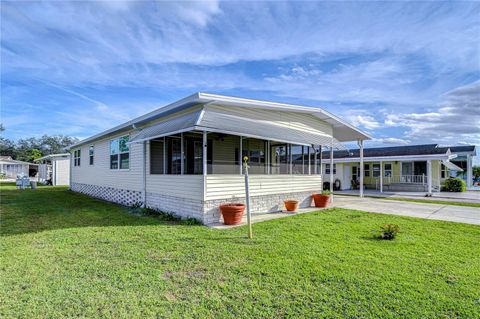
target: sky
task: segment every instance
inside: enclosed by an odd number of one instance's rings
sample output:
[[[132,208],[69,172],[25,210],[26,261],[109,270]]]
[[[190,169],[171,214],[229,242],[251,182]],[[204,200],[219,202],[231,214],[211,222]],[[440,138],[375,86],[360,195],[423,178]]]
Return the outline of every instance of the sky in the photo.
[[[373,135],[373,140],[365,143],[365,147],[431,143],[446,145],[480,144],[480,2],[265,2],[247,1],[157,2],[135,1],[55,1],[49,2],[1,1],[1,121],[6,129],[2,136],[13,139],[50,134],[61,134],[84,138],[199,91],[322,107]]]

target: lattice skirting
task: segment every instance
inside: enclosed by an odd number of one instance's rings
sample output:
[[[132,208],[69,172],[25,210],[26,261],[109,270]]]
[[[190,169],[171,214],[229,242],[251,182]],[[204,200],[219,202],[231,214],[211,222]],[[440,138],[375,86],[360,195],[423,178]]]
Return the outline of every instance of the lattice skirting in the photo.
[[[86,184],[78,183],[71,183],[71,190],[77,192],[108,201],[128,206],[139,203],[143,202],[142,192],[115,188],[95,185]]]

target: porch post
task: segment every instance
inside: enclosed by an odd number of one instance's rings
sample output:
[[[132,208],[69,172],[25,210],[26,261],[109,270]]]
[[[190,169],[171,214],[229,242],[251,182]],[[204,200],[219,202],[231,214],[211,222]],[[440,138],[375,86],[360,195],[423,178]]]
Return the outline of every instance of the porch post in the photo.
[[[308,150],[308,175],[311,175],[311,154],[310,150],[311,152],[311,148],[309,145]]]
[[[323,160],[322,149],[323,149],[322,145],[319,145],[320,162],[320,174],[322,177],[321,182],[322,180],[321,187],[321,191],[323,191],[323,181],[324,183],[323,176]]]
[[[185,174],[184,173],[184,136],[182,132],[181,134],[181,175]]]
[[[317,163],[317,147],[316,149],[315,145],[313,145],[314,155],[314,173],[315,175],[318,174]]]
[[[361,199],[364,195],[364,171],[363,152],[363,140],[358,140],[359,149],[360,155],[360,187],[359,192]]]
[[[242,175],[243,171],[242,173],[243,154],[243,136],[240,136],[240,144],[239,159],[239,174]]]
[[[466,160],[467,168],[467,179],[466,184],[467,188],[471,188],[472,186],[472,180],[473,176],[472,167],[472,157],[471,155],[467,155],[467,162]]]
[[[380,161],[380,192],[383,193],[383,161]]]
[[[288,144],[289,150],[289,157],[290,161],[289,166],[290,174],[293,174],[293,161],[292,148],[292,144]]]
[[[332,138],[330,146],[330,192],[332,192],[331,196],[330,197],[332,203],[333,201],[333,177],[334,179],[333,170],[334,166],[333,155],[334,154],[333,149],[333,138]]]
[[[166,172],[166,137],[163,137],[163,173],[165,176]]]
[[[271,141],[267,140],[266,145],[267,145],[266,156],[266,168],[265,166],[266,172],[265,172],[267,175],[270,174],[270,142]]]
[[[203,196],[204,200],[206,199],[207,189],[207,183],[206,179],[208,167],[207,169],[207,143],[208,145],[207,138],[207,132],[205,131],[203,131],[203,136],[202,153],[203,179]]]
[[[432,165],[431,160],[428,160],[427,163],[427,176],[428,190],[428,194],[431,195],[432,193]]]

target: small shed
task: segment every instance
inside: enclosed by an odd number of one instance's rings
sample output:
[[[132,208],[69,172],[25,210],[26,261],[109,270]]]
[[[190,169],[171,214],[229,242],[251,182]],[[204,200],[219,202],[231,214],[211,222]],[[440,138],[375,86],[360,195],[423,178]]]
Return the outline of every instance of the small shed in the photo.
[[[41,182],[50,183],[54,186],[68,186],[70,182],[70,153],[62,153],[60,154],[51,154],[34,160],[39,163],[39,181]]]

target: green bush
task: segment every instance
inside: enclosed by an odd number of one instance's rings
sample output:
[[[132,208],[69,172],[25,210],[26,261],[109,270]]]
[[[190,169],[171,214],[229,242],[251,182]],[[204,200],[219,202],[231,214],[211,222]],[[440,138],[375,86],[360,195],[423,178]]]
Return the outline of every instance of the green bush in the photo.
[[[327,190],[323,190],[321,193],[321,195],[330,195],[333,193],[331,191]]]
[[[466,190],[466,182],[459,178],[450,178],[445,181],[445,191],[452,192],[465,192]]]
[[[394,239],[400,230],[399,226],[395,224],[383,224],[385,225],[381,226],[379,231],[377,232],[379,233],[378,237],[379,239],[392,240]]]

